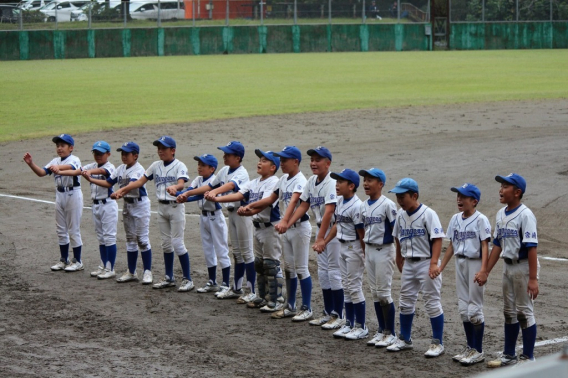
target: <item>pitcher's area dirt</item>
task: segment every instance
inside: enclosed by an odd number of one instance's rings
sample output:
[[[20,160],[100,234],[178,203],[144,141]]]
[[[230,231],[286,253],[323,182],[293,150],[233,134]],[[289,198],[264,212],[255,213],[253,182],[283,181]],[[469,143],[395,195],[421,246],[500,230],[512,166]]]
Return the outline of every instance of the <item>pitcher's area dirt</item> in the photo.
[[[419,299],[413,329],[414,351],[391,353],[365,346],[365,341],[334,340],[331,333],[309,325],[292,323],[289,319],[277,320],[229,300],[216,300],[212,294],[180,293],[173,290],[156,290],[138,283],[118,284],[115,280],[99,281],[88,275],[98,265],[99,255],[89,208],[84,210],[82,225],[84,271],[77,273],[50,272],[49,267],[59,259],[52,204],[0,196],[0,377],[55,376],[184,376],[247,377],[284,376],[325,377],[358,376],[366,377],[469,376],[488,370],[483,363],[468,369],[452,362],[451,356],[460,351],[466,341],[457,307],[453,261],[443,274],[443,298],[446,354],[436,359],[423,358],[430,342],[431,326]],[[113,146],[111,161],[118,167],[121,159],[115,148],[131,139],[141,145],[140,162],[146,167],[158,157],[151,141],[166,133],[178,141],[177,157],[187,164],[192,178],[196,175],[195,154],[214,153],[222,163],[222,153],[215,148],[235,139],[243,142],[247,149],[244,164],[252,178],[257,177],[254,149],[277,150],[286,145],[297,145],[302,151],[325,144],[333,153],[332,170],[379,167],[387,173],[387,191],[402,177],[414,177],[420,185],[420,199],[437,211],[445,228],[457,209],[451,187],[471,181],[481,187],[482,201],[478,207],[492,222],[499,207],[497,174],[521,173],[528,181],[524,202],[538,217],[541,292],[535,304],[539,341],[568,336],[566,292],[568,261],[545,260],[541,257],[567,258],[568,164],[568,100],[558,100],[364,110],[237,119],[211,122],[130,129],[75,135],[75,153],[85,165],[93,159],[90,150],[94,141],[104,139]],[[29,150],[37,164],[44,165],[56,155],[50,137],[1,145],[0,193],[49,201],[55,198],[52,178],[37,178],[21,159]],[[491,274],[486,292],[485,313],[486,322],[485,351],[490,355],[501,350],[503,341],[501,278],[502,261]],[[199,234],[196,204],[188,204],[185,240],[190,253],[192,278],[198,287],[206,283],[207,275]],[[155,281],[165,273],[155,214],[150,225]],[[317,315],[322,309],[322,297],[318,283],[315,255],[310,253],[310,270],[314,277],[313,308]],[[119,221],[117,274],[126,270],[125,236]],[[368,327],[373,334],[377,326],[368,286],[365,280]],[[537,357],[559,351],[560,344],[535,348]],[[393,296],[397,305],[401,274],[395,273]],[[86,206],[91,205],[88,183],[82,182]],[[307,155],[301,165],[306,176],[311,176]],[[153,182],[148,186],[155,211]],[[54,136],[63,130],[54,126]],[[181,273],[176,258],[176,276]],[[356,194],[365,198],[362,188]]]

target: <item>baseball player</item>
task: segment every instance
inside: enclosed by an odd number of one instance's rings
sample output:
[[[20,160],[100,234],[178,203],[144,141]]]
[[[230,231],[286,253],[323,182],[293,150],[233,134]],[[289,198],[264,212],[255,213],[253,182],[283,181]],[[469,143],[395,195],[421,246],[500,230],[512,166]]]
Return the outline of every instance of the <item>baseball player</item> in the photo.
[[[160,160],[151,164],[142,177],[113,193],[113,198],[121,198],[132,190],[140,188],[150,180],[155,180],[157,198],[159,203],[158,210],[158,224],[160,229],[165,268],[165,275],[164,279],[154,284],[153,289],[160,289],[175,286],[175,279],[173,274],[174,254],[178,255],[183,274],[182,282],[178,289],[179,292],[188,292],[194,288],[190,273],[190,262],[189,255],[184,243],[185,213],[185,205],[177,203],[175,195],[179,191],[183,189],[184,185],[189,179],[185,164],[175,158],[176,146],[175,140],[169,136],[163,136],[152,143],[157,149]]]
[[[288,229],[303,217],[311,207],[316,219],[317,227],[316,241],[312,248],[316,251],[320,251],[317,258],[319,279],[323,294],[324,308],[322,316],[310,321],[309,325],[320,326],[324,329],[337,329],[343,326],[344,322],[342,318],[344,296],[340,268],[340,243],[335,239],[326,244],[325,237],[329,232],[335,221],[334,213],[337,201],[335,180],[331,178],[329,170],[332,159],[332,153],[325,147],[319,146],[306,152],[311,158],[310,167],[314,175],[309,178],[303,192],[300,197],[301,203],[295,210],[288,223]]]
[[[77,177],[63,176],[59,174],[61,170],[81,168],[80,159],[72,154],[74,147],[74,140],[69,134],[62,134],[51,139],[56,145],[56,153],[58,157],[53,159],[42,168],[34,163],[32,156],[29,152],[24,155],[23,160],[38,177],[54,174],[56,193],[56,206],[55,210],[56,230],[60,252],[60,260],[51,267],[51,271],[61,271],[74,272],[84,269],[81,258],[82,242],[80,231],[80,223],[83,207],[83,197],[80,187],[80,182]],[[69,259],[69,249],[70,245],[73,250],[74,257],[70,263]]]
[[[361,201],[355,193],[360,183],[359,175],[351,169],[345,169],[338,173],[331,173],[330,177],[336,180],[336,189],[338,197],[335,213],[336,222],[325,239],[326,244],[337,238],[340,243],[340,267],[344,291],[345,323],[332,335],[336,338],[344,338],[348,340],[356,340],[368,337],[368,330],[365,323],[365,299],[362,288],[365,249],[364,240],[364,225],[361,215]]]
[[[253,226],[251,217],[240,217],[235,210],[242,205],[239,201],[224,203],[228,213],[229,225],[229,233],[231,240],[234,259],[234,282],[231,288],[228,282],[224,282],[220,290],[215,294],[218,299],[238,298],[237,303],[244,304],[256,299],[255,287],[256,275],[254,264],[253,241]],[[225,165],[210,183],[184,193],[183,196],[203,195],[210,191],[211,197],[238,192],[243,185],[250,180],[247,170],[241,164],[245,154],[245,147],[238,141],[231,141],[225,146],[217,148],[224,152],[223,159]],[[246,270],[247,286],[251,292],[245,294],[242,288],[242,283]]]
[[[365,264],[369,284],[373,299],[375,312],[379,325],[379,329],[372,339],[368,341],[367,345],[381,348],[390,346],[396,341],[395,330],[395,308],[391,293],[392,282],[395,266],[396,250],[392,233],[397,213],[397,209],[394,202],[382,194],[382,190],[386,182],[386,175],[382,170],[375,168],[360,170],[359,175],[363,177],[363,185],[365,192],[369,197],[361,206],[361,215],[365,229],[364,241],[365,245]]]
[[[114,269],[117,254],[116,239],[118,215],[118,207],[115,201],[109,197],[112,193],[112,188],[104,187],[91,183],[92,213],[93,222],[95,226],[95,230],[99,244],[99,249],[101,260],[101,264],[97,270],[91,273],[91,276],[100,279],[108,279],[116,276]],[[67,176],[79,176],[83,174],[85,178],[91,177],[98,180],[104,180],[116,171],[114,165],[107,160],[110,156],[110,145],[104,141],[98,141],[93,144],[92,151],[95,161],[77,169],[60,171],[60,174]]]
[[[124,195],[123,213],[123,224],[126,235],[126,245],[128,269],[117,281],[121,283],[139,280],[136,271],[139,247],[143,263],[143,275],[142,284],[151,284],[153,280],[151,268],[152,262],[152,255],[149,237],[150,203],[145,186],[132,190]],[[93,184],[103,187],[110,188],[116,184],[122,188],[143,176],[145,171],[142,165],[138,162],[139,145],[131,141],[123,144],[117,151],[121,153],[122,164],[106,179],[95,179],[84,171],[83,177]],[[104,264],[98,269],[104,269]],[[96,275],[97,271],[91,274]]]
[[[226,221],[219,204],[204,199],[203,195],[189,197],[181,196],[182,192],[178,193],[178,202],[188,201],[187,202],[197,201],[199,208],[201,211],[200,226],[202,245],[208,271],[209,279],[205,286],[197,289],[198,293],[219,292],[219,286],[216,280],[218,262],[220,264],[222,272],[222,281],[226,287],[230,279],[230,274],[231,262],[229,257],[228,240],[227,236],[228,232]],[[216,177],[214,173],[218,165],[218,160],[212,155],[205,154],[193,157],[197,162],[198,177],[195,178],[188,189],[184,192],[207,185]]]
[[[537,334],[536,323],[534,315],[534,301],[539,293],[539,287],[538,280],[540,267],[537,254],[537,221],[532,211],[520,202],[526,189],[526,180],[515,172],[505,176],[495,176],[496,181],[501,183],[500,196],[500,202],[507,205],[498,211],[494,233],[493,248],[490,254],[488,264],[488,272],[490,272],[501,256],[504,262],[502,287],[503,291],[505,323],[505,339],[503,355],[498,359],[487,363],[489,367],[497,367],[529,362],[535,360],[533,352]],[[520,357],[516,357],[515,348],[520,328],[522,330],[523,352]]]
[[[467,366],[481,362],[485,359],[482,347],[484,328],[483,302],[484,292],[484,285],[487,279],[488,243],[491,237],[491,226],[486,216],[475,209],[480,199],[480,191],[475,185],[467,183],[459,187],[452,187],[452,191],[457,193],[457,206],[460,211],[451,218],[447,231],[450,243],[446,251],[440,267],[432,270],[431,277],[435,277],[442,272],[455,253],[456,259],[456,290],[458,297],[458,307],[462,320],[466,336],[467,345],[463,352],[453,356],[453,360]]]
[[[443,336],[444,318],[440,293],[442,282],[442,274],[432,279],[429,274],[438,267],[442,244],[442,239],[445,235],[436,212],[427,206],[419,202],[419,187],[415,180],[406,177],[397,183],[395,187],[389,191],[396,194],[398,204],[401,208],[397,214],[393,234],[397,241],[396,254],[396,264],[402,275],[401,280],[400,305],[400,338],[386,349],[391,352],[413,349],[411,333],[416,301],[420,290],[425,301],[426,312],[430,318],[433,336],[432,342],[425,354],[426,357],[437,357],[444,353]]]
[[[238,207],[238,215],[252,218],[254,229],[254,267],[257,275],[258,295],[246,305],[251,308],[260,308],[260,312],[276,312],[284,307],[277,299],[282,296],[282,275],[280,267],[281,247],[280,236],[273,226],[280,218],[278,200],[268,207],[263,209],[252,209],[246,206]],[[265,152],[256,148],[255,153],[260,159],[256,169],[259,177],[242,185],[238,193],[217,197],[212,191],[205,195],[208,200],[223,202],[230,202],[243,201],[251,203],[270,197],[279,181],[275,174],[279,167],[281,161],[269,151]]]

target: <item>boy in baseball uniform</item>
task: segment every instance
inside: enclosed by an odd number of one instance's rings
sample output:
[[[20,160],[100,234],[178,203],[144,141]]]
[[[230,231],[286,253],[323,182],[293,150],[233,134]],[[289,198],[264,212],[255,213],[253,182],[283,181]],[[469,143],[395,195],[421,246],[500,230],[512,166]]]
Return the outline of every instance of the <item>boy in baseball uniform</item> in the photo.
[[[80,181],[77,177],[65,176],[60,175],[60,171],[68,169],[77,169],[81,167],[80,159],[72,154],[74,147],[74,140],[69,134],[62,134],[51,139],[56,145],[56,153],[58,157],[53,159],[45,166],[41,167],[34,163],[32,156],[29,152],[24,155],[23,160],[37,176],[42,177],[53,174],[55,182],[56,194],[55,216],[56,224],[56,230],[60,252],[60,259],[55,265],[51,266],[51,271],[61,271],[74,272],[84,269],[81,258],[82,242],[80,231],[80,224],[83,208],[83,197],[80,186]],[[73,260],[69,261],[69,246],[73,249]]]
[[[130,190],[138,189],[151,180],[155,181],[157,198],[159,203],[158,208],[158,223],[160,230],[165,267],[165,275],[164,279],[154,284],[153,289],[159,289],[176,286],[173,272],[174,260],[174,253],[178,256],[182,270],[183,278],[178,290],[180,292],[188,292],[194,288],[190,273],[190,262],[189,255],[184,243],[185,215],[185,205],[177,203],[175,194],[183,189],[184,185],[189,179],[185,164],[175,158],[176,142],[171,136],[163,136],[152,143],[157,149],[159,160],[151,164],[142,177],[113,193],[113,198],[123,198]]]
[[[488,367],[499,367],[534,361],[534,348],[537,332],[534,314],[534,301],[539,293],[539,287],[538,280],[540,267],[537,254],[538,239],[536,218],[530,209],[520,202],[526,189],[526,180],[515,172],[505,176],[495,176],[496,181],[502,184],[499,193],[501,203],[507,205],[497,212],[492,250],[489,257],[488,270],[490,273],[500,257],[504,260],[502,289],[503,293],[505,322],[504,326],[505,340],[503,353],[501,357],[493,361],[488,362]],[[516,356],[515,349],[519,331],[522,330],[523,352],[520,356]]]
[[[419,202],[419,187],[415,180],[407,177],[397,182],[396,187],[389,191],[396,194],[398,204],[401,208],[397,215],[392,235],[396,238],[396,264],[402,275],[401,280],[400,305],[400,334],[397,341],[386,348],[390,352],[396,352],[413,349],[411,333],[415,307],[419,292],[422,292],[425,303],[426,312],[430,319],[432,330],[432,342],[425,354],[426,358],[437,357],[444,353],[443,339],[444,317],[441,302],[441,294],[442,278],[441,274],[431,279],[430,274],[437,269],[442,245],[442,239],[445,235],[439,219],[435,211]]]
[[[453,360],[467,366],[481,362],[485,359],[482,347],[484,328],[483,304],[484,296],[484,284],[487,278],[488,244],[491,237],[491,226],[486,216],[475,209],[480,200],[480,191],[475,185],[467,183],[459,187],[452,187],[452,191],[457,193],[457,204],[459,212],[451,218],[446,233],[451,242],[446,251],[440,267],[431,271],[431,278],[441,274],[451,258],[455,254],[456,276],[456,290],[458,297],[458,307],[462,320],[466,336],[467,346],[461,353],[453,356]]]

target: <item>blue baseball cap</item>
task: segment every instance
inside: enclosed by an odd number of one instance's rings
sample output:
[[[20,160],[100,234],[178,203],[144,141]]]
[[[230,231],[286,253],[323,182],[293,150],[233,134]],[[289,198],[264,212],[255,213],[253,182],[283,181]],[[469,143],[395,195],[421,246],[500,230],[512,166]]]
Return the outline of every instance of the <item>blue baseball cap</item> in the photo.
[[[210,166],[215,168],[216,169],[218,165],[218,161],[215,156],[207,154],[203,154],[203,155],[194,157],[194,160],[202,162],[202,163]]]
[[[93,144],[92,151],[98,151],[103,153],[107,153],[111,151],[111,147],[110,146],[107,142],[103,141],[98,141]]]
[[[338,173],[333,172],[330,174],[331,178],[338,180],[340,179],[342,180],[346,180],[352,182],[355,186],[357,189],[360,183],[359,175],[354,171],[350,169],[345,169]]]
[[[328,148],[321,146],[319,146],[314,149],[311,149],[307,151],[307,154],[310,156],[314,156],[312,155],[316,154],[322,157],[327,158],[331,161],[332,159],[332,155]]]
[[[526,189],[526,180],[521,176],[515,173],[510,173],[509,175],[505,176],[501,176],[499,175],[495,177],[495,181],[502,183],[507,183],[515,186],[520,189],[521,189],[522,193],[524,193]]]
[[[380,179],[381,182],[386,183],[386,177],[385,173],[381,170],[376,168],[371,168],[367,170],[360,170],[359,173],[360,176],[369,176],[374,177]]]
[[[279,168],[280,164],[280,158],[274,155],[272,151],[267,151],[265,152],[259,149],[255,149],[255,154],[260,158],[264,157],[265,158],[272,162],[276,167],[276,172]]]
[[[286,146],[279,152],[273,152],[273,155],[277,157],[284,158],[298,159],[301,163],[301,155],[302,155],[299,149],[295,146]]]
[[[419,189],[418,185],[416,181],[410,178],[404,178],[397,182],[397,183],[395,187],[388,192],[391,193],[400,194],[405,193],[411,191],[417,193],[419,193]]]
[[[242,158],[244,158],[245,153],[245,149],[242,143],[238,141],[230,141],[226,146],[218,147],[218,149],[228,154],[233,154],[238,156]]]
[[[161,137],[157,140],[154,141],[153,144],[155,146],[161,145],[168,148],[176,148],[176,141],[171,137],[166,135]]]
[[[140,150],[139,145],[132,141],[131,141],[124,143],[122,146],[117,149],[117,151],[122,152],[130,153],[133,152],[138,154]]]
[[[61,135],[53,137],[52,140],[54,143],[63,142],[72,146],[74,146],[74,140],[70,135],[66,134],[61,134]]]
[[[465,184],[459,187],[452,187],[451,190],[453,192],[459,193],[465,196],[473,198],[480,202],[480,198],[481,194],[479,188],[473,184],[467,183],[465,183]]]

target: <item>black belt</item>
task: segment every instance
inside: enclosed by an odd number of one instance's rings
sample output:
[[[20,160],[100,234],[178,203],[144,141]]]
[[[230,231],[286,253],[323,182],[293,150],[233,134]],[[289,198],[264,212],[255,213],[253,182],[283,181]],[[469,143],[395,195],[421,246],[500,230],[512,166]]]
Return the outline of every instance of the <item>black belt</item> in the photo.
[[[371,247],[378,248],[383,248],[393,243],[379,244],[375,243],[371,243],[365,242],[365,244]]]
[[[509,265],[517,264],[526,259],[515,259],[505,258],[503,259],[506,264]]]
[[[233,212],[235,209],[235,207],[227,207],[227,211],[229,212]]]
[[[267,228],[272,226],[272,223],[266,222],[268,223],[257,222],[253,221],[253,223],[254,227],[258,229],[263,228]],[[263,225],[264,227],[260,226]]]
[[[457,254],[456,256],[455,254],[456,258],[463,259],[474,260],[478,260],[482,258],[474,258],[466,256],[461,254]]]
[[[177,204],[177,202],[175,201],[163,200],[159,200],[159,203],[162,204]]]
[[[298,221],[290,226],[292,228],[294,228],[299,224],[309,220],[309,216],[305,216],[305,219],[304,216],[302,216],[302,218]]]
[[[74,187],[56,187],[57,191],[63,193],[67,191],[73,191],[74,189]]]
[[[107,201],[107,199],[97,200],[98,199],[93,199],[93,203],[96,205],[101,204],[99,203],[105,204],[111,200]]]
[[[432,258],[430,257],[408,257],[404,259],[409,261],[416,262],[425,260],[429,260]]]
[[[332,227],[335,223],[336,222],[330,222],[330,225],[328,226]],[[317,225],[320,229],[321,227],[321,223],[317,223]]]
[[[130,204],[137,202],[142,201],[142,197],[135,198],[129,197],[123,197],[124,201],[128,203],[132,203]]]
[[[210,211],[202,210],[202,215],[205,216],[209,215],[213,216],[215,215],[215,211]]]
[[[357,241],[357,239],[353,240],[348,240],[340,239],[336,239],[341,243],[346,243],[353,242]]]

